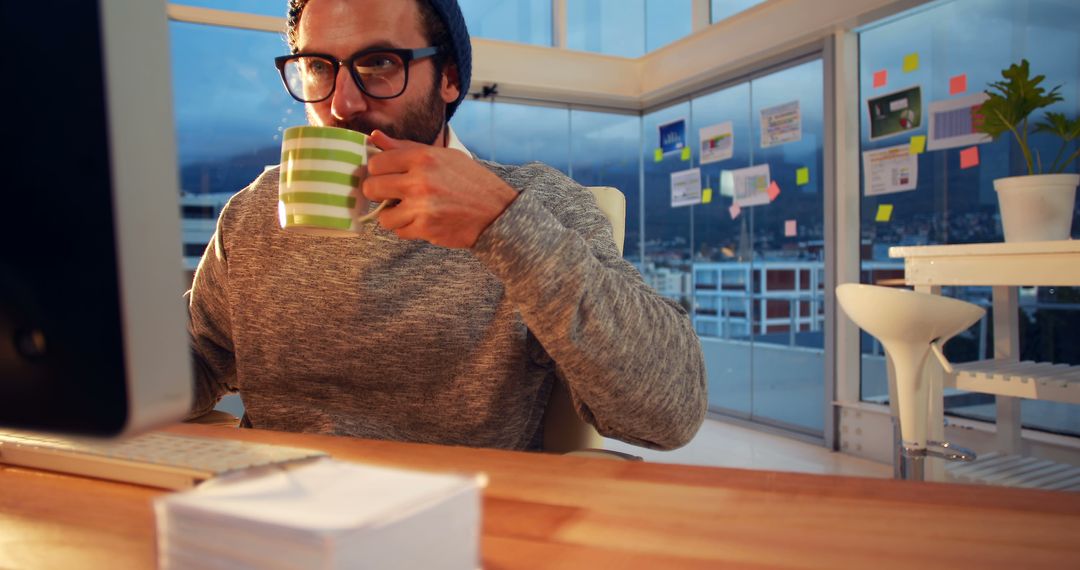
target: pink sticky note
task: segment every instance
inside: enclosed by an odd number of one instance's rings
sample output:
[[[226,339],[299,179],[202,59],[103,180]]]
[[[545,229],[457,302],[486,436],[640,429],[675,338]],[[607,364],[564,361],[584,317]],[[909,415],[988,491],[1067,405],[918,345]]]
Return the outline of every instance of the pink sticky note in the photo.
[[[737,204],[732,204],[729,208],[729,212],[731,219],[735,219],[739,216],[741,212],[741,207]]]
[[[978,148],[979,147],[973,146],[960,151],[960,168],[965,169],[978,166],[980,162]]]
[[[873,88],[879,88],[885,86],[887,82],[887,70],[882,69],[873,73]]]
[[[797,220],[791,219],[793,220],[786,220],[784,233],[785,237],[795,237],[797,234]]]
[[[949,87],[949,91],[950,95],[956,95],[967,91],[967,79],[966,74],[959,74],[961,75],[954,76],[950,78]]]
[[[770,202],[774,201],[780,195],[781,191],[779,187],[775,181],[772,181],[768,188],[767,187],[767,192]]]

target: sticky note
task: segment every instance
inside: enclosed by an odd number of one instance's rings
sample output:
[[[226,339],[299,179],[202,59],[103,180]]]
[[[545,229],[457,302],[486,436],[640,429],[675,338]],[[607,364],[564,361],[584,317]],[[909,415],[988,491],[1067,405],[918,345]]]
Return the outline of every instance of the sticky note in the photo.
[[[950,95],[954,95],[966,92],[967,90],[967,79],[966,74],[962,74],[951,77],[949,83],[949,91]]]
[[[741,207],[737,204],[732,204],[729,208],[729,213],[732,220],[736,219],[741,213]]]
[[[917,52],[906,55],[903,60],[903,66],[902,68],[905,73],[909,73],[914,71],[918,69],[919,65],[919,56]]]
[[[681,152],[681,160],[684,161],[689,161],[691,158],[691,151],[689,147],[684,147]]]
[[[916,155],[921,154],[925,151],[926,143],[926,136],[922,135],[915,135],[910,138],[909,153],[911,155]]]
[[[797,220],[792,219],[785,221],[785,228],[784,233],[785,237],[793,237],[797,236]]]
[[[887,77],[888,79],[887,70],[882,69],[873,73],[873,87],[876,88],[884,87],[887,83]]]
[[[960,169],[966,169],[971,168],[979,165],[980,161],[978,151],[978,147],[974,146],[965,149],[960,152]]]
[[[661,148],[656,148],[654,151],[654,162],[661,162],[663,159],[663,152]]]
[[[706,188],[702,190],[702,203],[705,204],[711,203],[712,197],[713,192],[711,188]]]
[[[770,202],[774,201],[778,197],[781,192],[778,184],[774,181],[772,181],[767,189],[767,192]]]
[[[808,184],[809,180],[809,169],[806,167],[802,167],[797,169],[796,174],[796,184],[800,186]]]
[[[893,204],[879,204],[876,215],[875,220],[877,222],[890,222],[893,211]]]

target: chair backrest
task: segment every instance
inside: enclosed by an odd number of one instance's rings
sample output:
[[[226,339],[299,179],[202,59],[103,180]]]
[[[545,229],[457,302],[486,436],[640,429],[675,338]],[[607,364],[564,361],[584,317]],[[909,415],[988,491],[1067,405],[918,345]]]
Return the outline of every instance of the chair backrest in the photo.
[[[559,381],[552,388],[544,418],[544,451],[560,453],[592,448],[602,448],[603,440],[594,427],[582,420],[575,411],[568,389]],[[624,195],[617,189],[612,187],[588,187],[589,191],[593,194],[600,208],[612,224],[614,242],[622,255],[625,236],[625,217],[626,207]]]

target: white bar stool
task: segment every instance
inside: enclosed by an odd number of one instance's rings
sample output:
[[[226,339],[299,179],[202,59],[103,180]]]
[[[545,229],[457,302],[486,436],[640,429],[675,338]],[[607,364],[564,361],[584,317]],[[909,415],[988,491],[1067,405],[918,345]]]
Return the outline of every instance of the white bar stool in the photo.
[[[927,441],[929,398],[928,382],[920,375],[929,352],[933,351],[947,372],[953,371],[942,351],[942,346],[951,338],[969,327],[984,315],[985,310],[974,304],[947,297],[894,288],[849,283],[838,286],[836,292],[839,304],[852,321],[880,341],[893,365],[898,418],[901,435],[895,467],[897,479],[924,480],[924,460],[928,455],[953,460],[973,461],[976,454],[943,442]]]

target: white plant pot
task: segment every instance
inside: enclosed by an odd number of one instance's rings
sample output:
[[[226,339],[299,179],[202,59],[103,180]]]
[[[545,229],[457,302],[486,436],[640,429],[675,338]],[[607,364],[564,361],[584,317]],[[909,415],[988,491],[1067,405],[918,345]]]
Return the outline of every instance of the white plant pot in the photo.
[[[994,187],[997,193],[1005,241],[1012,242],[1065,240],[1070,238],[1076,191],[1080,178],[1079,174],[1049,174],[1008,177],[994,180]]]

